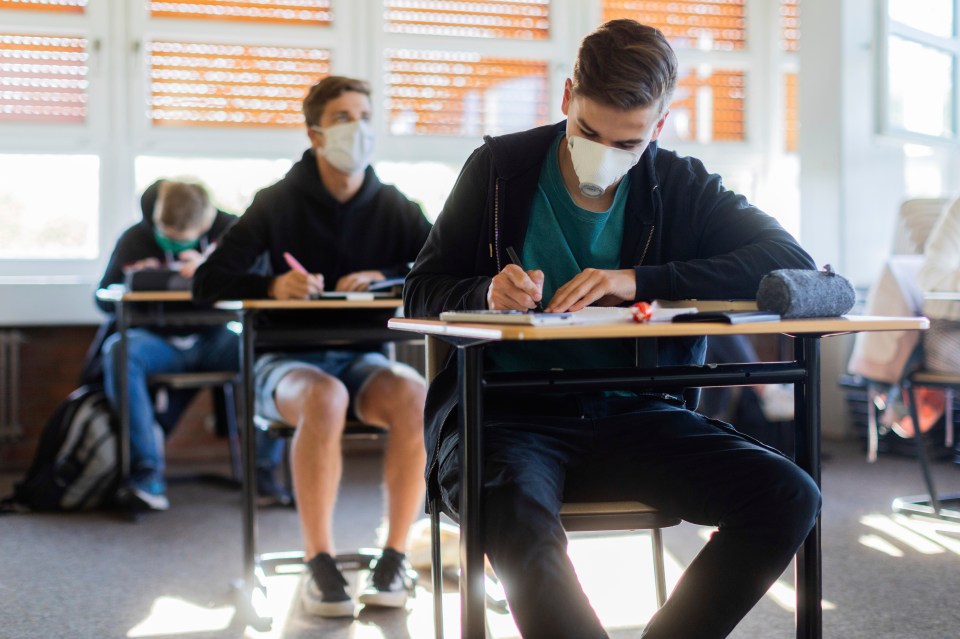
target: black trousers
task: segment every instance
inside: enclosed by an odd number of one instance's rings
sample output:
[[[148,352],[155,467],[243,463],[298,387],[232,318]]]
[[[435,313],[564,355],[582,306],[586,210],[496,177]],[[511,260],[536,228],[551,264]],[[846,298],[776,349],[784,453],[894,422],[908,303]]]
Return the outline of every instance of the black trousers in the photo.
[[[677,402],[651,398],[605,398],[593,396],[536,396],[487,398],[484,422],[484,547],[502,584],[516,622],[524,639],[585,639],[607,636],[582,590],[566,551],[567,540],[558,515],[564,498],[642,501],[692,523],[719,527],[685,572],[668,600],[647,624],[643,636],[652,639],[720,638],[728,635],[786,568],[815,522],[821,503],[819,488],[805,472],[779,453],[741,435],[727,425],[687,410]],[[445,507],[456,514],[459,497],[459,435],[454,427],[441,443],[439,480]]]

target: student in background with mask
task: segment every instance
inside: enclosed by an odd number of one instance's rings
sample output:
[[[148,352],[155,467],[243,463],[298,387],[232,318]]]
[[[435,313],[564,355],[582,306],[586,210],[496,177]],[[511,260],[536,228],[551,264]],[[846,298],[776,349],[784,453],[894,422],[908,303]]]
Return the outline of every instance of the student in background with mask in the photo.
[[[641,300],[754,298],[762,275],[777,268],[814,269],[813,260],[778,223],[729,190],[697,160],[657,148],[678,74],[676,57],[660,31],[627,19],[608,22],[584,38],[560,104],[567,121],[519,133],[489,138],[469,157],[405,285],[405,316],[426,318],[451,310],[484,309],[530,310],[541,300],[547,311],[577,310],[590,305],[627,305]],[[575,487],[580,498],[638,500],[694,523],[719,527],[642,634],[649,639],[724,638],[786,568],[815,521],[821,499],[815,482],[787,458],[745,438],[727,425],[688,411],[678,391],[561,394],[486,391],[484,409],[484,545],[523,638],[590,639],[607,635],[580,586],[566,551],[566,538],[558,514],[566,488]],[[655,340],[604,340],[490,345],[486,350],[486,371],[668,366],[703,363],[703,337]],[[426,428],[429,491],[436,491],[448,512],[458,512],[460,480],[454,356],[431,383]],[[506,249],[513,247],[524,267],[511,263]]]
[[[332,75],[312,86],[302,104],[310,147],[282,180],[258,193],[249,209],[198,271],[194,283],[194,296],[207,301],[226,298],[304,299],[323,291],[358,291],[377,281],[405,275],[429,233],[430,225],[419,207],[393,186],[382,184],[369,164],[373,147],[370,89],[365,81]],[[341,437],[348,414],[390,430],[384,459],[388,528],[383,551],[359,600],[366,605],[402,607],[411,584],[406,576],[405,548],[408,530],[422,508],[424,463],[423,428],[424,380],[411,367],[391,361],[367,345],[354,350],[349,347],[306,353],[270,353],[258,359],[255,370],[256,411],[262,416],[297,426],[292,451],[294,487],[309,568],[300,588],[302,604],[308,613],[332,617],[354,615],[354,604],[334,558],[333,511],[341,475]],[[267,276],[245,272],[260,254],[268,253],[272,274]]]
[[[171,396],[170,406],[160,414],[156,413],[147,380],[153,374],[238,369],[238,336],[224,327],[179,327],[153,328],[139,327],[128,329],[128,358],[127,370],[130,414],[131,474],[128,491],[137,506],[154,510],[165,510],[169,507],[164,480],[164,438],[176,424],[193,393],[187,392]],[[188,280],[213,248],[216,242],[236,221],[236,217],[214,207],[205,188],[197,182],[157,179],[141,196],[142,220],[123,232],[116,245],[100,283],[100,288],[124,282],[127,275],[145,269],[171,269]],[[289,504],[292,498],[274,477],[281,450],[276,441],[261,437],[258,443],[258,491],[261,501]],[[119,333],[105,340],[103,365],[105,392],[114,409],[119,410]],[[98,305],[108,314],[115,310],[112,304],[97,300]]]

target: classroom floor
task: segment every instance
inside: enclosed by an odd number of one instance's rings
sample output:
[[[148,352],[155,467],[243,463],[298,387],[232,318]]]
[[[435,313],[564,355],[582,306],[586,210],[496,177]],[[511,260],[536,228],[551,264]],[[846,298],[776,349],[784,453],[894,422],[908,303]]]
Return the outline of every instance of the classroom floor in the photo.
[[[81,639],[136,637],[211,639],[303,639],[425,639],[433,636],[429,572],[423,572],[417,594],[403,610],[361,610],[355,620],[324,620],[304,615],[296,598],[299,574],[269,577],[267,605],[275,621],[270,631],[257,632],[238,623],[230,582],[241,575],[239,491],[214,484],[174,480],[170,487],[171,509],[130,524],[109,513],[8,515],[0,518],[0,639],[70,638]],[[892,515],[889,507],[892,496],[920,493],[920,472],[912,459],[888,456],[868,465],[857,443],[824,444],[824,637],[850,639],[948,639],[960,635],[960,527]],[[655,606],[648,537],[643,534],[575,536],[569,550],[586,591],[613,638],[637,638]],[[337,512],[338,545],[344,549],[374,545],[383,502],[377,453],[349,456]],[[794,623],[792,573],[790,569],[734,631],[733,639],[792,638]],[[700,548],[710,530],[686,524],[665,531],[668,588]],[[300,543],[297,518],[291,509],[262,509],[260,539],[262,551],[297,549]],[[943,490],[960,491],[960,467],[939,461],[934,473]],[[490,610],[487,617],[493,638],[517,637],[510,615]],[[453,584],[445,596],[446,637],[458,637],[458,598]],[[0,474],[0,494],[6,494],[16,477]],[[347,573],[353,588],[362,584],[366,574]],[[184,474],[194,469],[171,468],[170,475]],[[640,589],[625,589],[622,583],[641,584]]]

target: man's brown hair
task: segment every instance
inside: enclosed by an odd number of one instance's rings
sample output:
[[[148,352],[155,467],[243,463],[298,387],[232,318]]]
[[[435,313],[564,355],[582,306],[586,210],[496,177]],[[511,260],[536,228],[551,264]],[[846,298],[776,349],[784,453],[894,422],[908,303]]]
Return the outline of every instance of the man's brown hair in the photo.
[[[611,106],[623,109],[644,108],[657,103],[660,113],[666,110],[677,82],[677,58],[663,34],[658,29],[627,19],[617,19],[603,24],[583,39],[574,66],[572,82],[574,94]]]
[[[209,194],[201,184],[182,181],[165,180],[160,184],[154,212],[154,219],[155,223],[178,232],[199,230],[204,233],[212,224],[216,212],[210,200]]]
[[[348,91],[352,91],[363,94],[370,98],[371,90],[369,83],[363,80],[342,76],[327,76],[312,86],[303,101],[303,112],[307,126],[319,126],[326,104]]]

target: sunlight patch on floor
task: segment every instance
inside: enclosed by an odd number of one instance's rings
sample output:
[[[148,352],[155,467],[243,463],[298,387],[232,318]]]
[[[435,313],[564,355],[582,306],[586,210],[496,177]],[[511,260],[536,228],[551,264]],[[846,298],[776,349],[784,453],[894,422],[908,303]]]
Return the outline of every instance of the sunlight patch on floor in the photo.
[[[903,521],[896,521],[889,516],[875,513],[863,516],[859,521],[863,525],[881,532],[921,554],[939,554],[945,552],[945,548],[941,545],[932,541],[927,537],[914,531],[909,527],[905,526]]]
[[[128,632],[126,636],[130,638],[147,637],[184,637],[189,635],[223,630],[229,627],[234,611],[232,606],[209,608],[181,599],[172,597],[160,597],[155,600],[147,617]]]
[[[903,551],[879,535],[871,534],[859,536],[858,542],[865,547],[873,549],[896,558],[900,558],[904,556]]]

